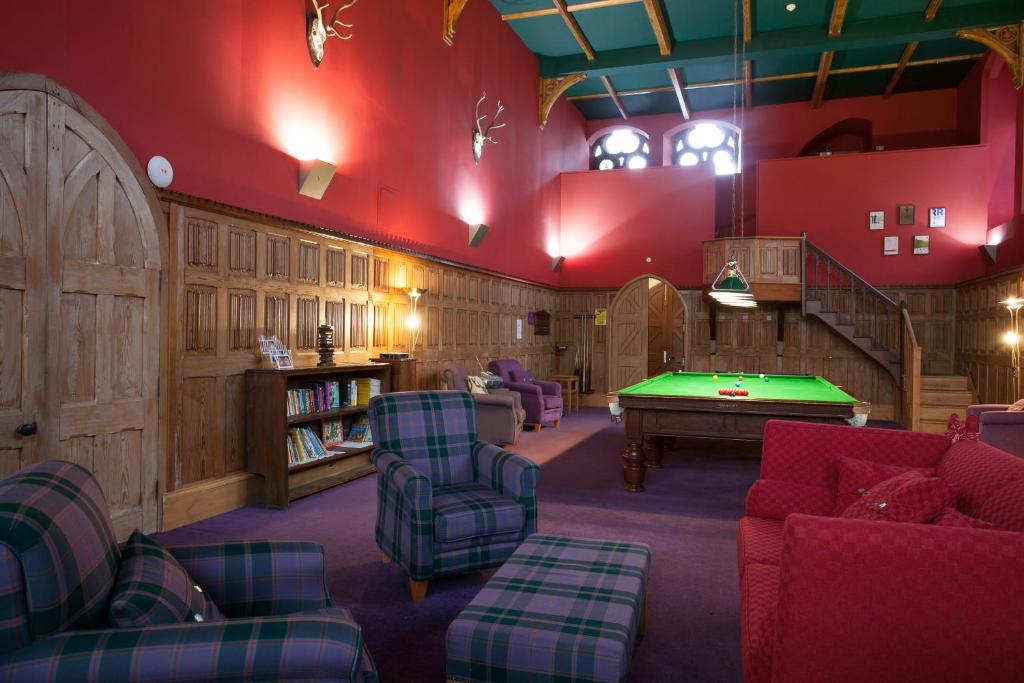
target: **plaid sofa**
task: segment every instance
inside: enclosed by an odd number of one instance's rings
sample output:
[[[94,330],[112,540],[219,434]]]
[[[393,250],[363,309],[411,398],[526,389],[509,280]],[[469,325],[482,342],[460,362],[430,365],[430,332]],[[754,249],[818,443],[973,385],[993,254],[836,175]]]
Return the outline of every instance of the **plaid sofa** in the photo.
[[[110,628],[107,613],[120,558],[105,499],[90,472],[69,462],[49,461],[26,468],[0,482],[0,681],[163,681],[318,680],[376,682],[375,669],[362,640],[362,631],[346,610],[332,607],[326,584],[323,547],[311,543],[252,541],[170,548],[171,553],[223,611],[227,620],[137,628]]]
[[[540,469],[527,459],[477,439],[474,403],[470,394],[463,391],[397,392],[372,398],[368,410],[376,448],[372,458],[378,469],[378,509],[375,540],[383,553],[408,571],[411,582],[422,582],[437,577],[496,567],[509,557],[525,537],[537,530],[536,488],[540,479]]]

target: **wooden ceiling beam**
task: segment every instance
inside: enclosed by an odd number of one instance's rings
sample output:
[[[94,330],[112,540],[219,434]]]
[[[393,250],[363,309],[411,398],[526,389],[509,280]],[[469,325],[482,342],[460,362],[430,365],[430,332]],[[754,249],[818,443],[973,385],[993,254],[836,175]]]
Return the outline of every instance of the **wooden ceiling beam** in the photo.
[[[848,0],[834,0],[833,8],[829,24],[828,36],[833,38],[839,36],[842,32],[848,4]]]
[[[753,28],[752,5],[752,0],[743,0],[742,6],[743,16],[743,28],[744,42],[748,43],[752,40]]]
[[[919,44],[916,40],[906,45],[894,72],[889,81],[883,94],[884,99],[890,98],[902,75]]]
[[[453,44],[455,33],[455,28],[463,10],[469,0],[444,0],[444,14],[443,41],[449,45]]]
[[[937,13],[942,3],[942,0],[930,0],[924,12],[924,19],[929,22],[935,19]]]
[[[542,130],[546,125],[551,110],[561,95],[573,85],[586,79],[587,74],[572,74],[564,76],[539,79],[539,94],[538,98],[539,118],[539,126]]]
[[[612,100],[624,120],[629,120],[630,116],[617,92],[608,76],[601,76],[601,80],[604,85],[609,96]]]
[[[632,4],[639,4],[645,0],[593,0],[590,2],[584,2],[568,6],[568,11],[573,13],[610,7]],[[559,14],[557,8],[547,8],[545,9],[531,10],[511,13],[500,15],[503,21],[510,21],[534,18]]]
[[[752,64],[751,60],[745,60],[743,67],[744,106],[746,110],[751,110],[753,105],[752,88]]]
[[[1020,0],[991,0],[964,6],[947,6],[929,23],[921,12],[877,19],[845,22],[840,36],[831,39],[819,26],[802,27],[756,32],[746,46],[745,56],[753,61],[810,55],[818,56],[822,52],[897,46],[901,49],[909,42],[947,39],[961,29],[980,28],[1020,23]],[[674,44],[670,55],[665,58],[647,46],[599,52],[592,63],[582,55],[540,56],[540,72],[545,77],[584,72],[595,77],[602,75],[614,76],[640,70],[657,70],[719,64],[733,58],[733,37],[679,41]]]
[[[659,52],[661,56],[667,56],[671,53],[673,40],[669,30],[662,6],[661,0],[643,0],[650,24],[655,35],[659,48]]]
[[[872,72],[897,69],[898,62],[880,64],[838,68],[830,70],[829,76]],[[905,67],[911,67],[979,60],[983,57],[984,53],[910,61]],[[818,71],[811,71],[755,77],[751,78],[751,84],[816,78]],[[720,87],[738,86],[743,83],[743,79],[727,79],[723,80],[681,84],[684,91]],[[620,97],[648,94],[670,93],[675,90],[674,86],[657,87],[617,91]],[[565,98],[572,101],[608,98],[607,93],[595,93],[591,94],[569,96]]]
[[[576,20],[569,12],[565,0],[552,0],[556,9],[567,26],[586,57],[588,62],[592,62],[596,59],[595,51]]]
[[[675,92],[683,118],[689,121],[691,114],[691,109],[688,98],[685,91],[686,85],[679,69],[668,69],[668,74],[672,84],[671,90]]]
[[[834,55],[834,51],[827,51],[822,53],[820,59],[811,101],[811,106],[815,109],[820,108],[823,100],[824,93],[830,73]]]

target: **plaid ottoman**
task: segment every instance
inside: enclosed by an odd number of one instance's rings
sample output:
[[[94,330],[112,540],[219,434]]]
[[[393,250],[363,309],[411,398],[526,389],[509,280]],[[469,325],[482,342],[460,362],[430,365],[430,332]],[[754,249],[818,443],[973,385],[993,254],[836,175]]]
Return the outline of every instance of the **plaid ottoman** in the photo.
[[[502,681],[617,682],[626,680],[635,637],[643,631],[650,552],[646,544],[534,534],[526,539],[450,626],[447,633],[447,677],[449,681],[479,683]]]

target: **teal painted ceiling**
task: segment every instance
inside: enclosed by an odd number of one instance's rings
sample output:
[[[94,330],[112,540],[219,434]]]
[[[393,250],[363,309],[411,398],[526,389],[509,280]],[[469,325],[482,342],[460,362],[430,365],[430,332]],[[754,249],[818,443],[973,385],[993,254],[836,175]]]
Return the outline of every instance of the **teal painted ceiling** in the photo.
[[[601,78],[607,76],[629,116],[678,112],[682,109],[669,77],[669,69],[676,69],[685,85],[685,96],[692,111],[744,105],[744,60],[750,61],[752,106],[812,100],[823,52],[834,56],[822,90],[822,100],[884,94],[909,43],[918,43],[892,90],[900,92],[956,87],[985,51],[983,45],[956,37],[957,30],[1019,23],[1024,19],[1024,0],[749,0],[750,41],[744,41],[744,2],[729,0],[566,0],[568,11],[596,55],[590,62],[553,0],[489,0],[517,35],[539,58],[542,78],[584,73],[588,76],[565,92],[588,120],[622,116]],[[646,5],[659,5],[668,33],[670,52],[662,56]],[[847,8],[837,36],[828,35],[836,3]],[[925,17],[926,9],[938,5],[933,18]]]

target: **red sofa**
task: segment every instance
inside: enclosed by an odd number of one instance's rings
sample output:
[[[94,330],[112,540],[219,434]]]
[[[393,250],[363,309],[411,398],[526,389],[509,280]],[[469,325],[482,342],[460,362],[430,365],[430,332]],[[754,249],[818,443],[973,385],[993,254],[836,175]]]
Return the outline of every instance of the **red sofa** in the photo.
[[[946,437],[912,432],[770,420],[765,427],[760,479],[751,488],[738,534],[741,605],[741,642],[746,683],[827,681],[834,683],[1005,681],[1024,679],[1024,510],[1024,461],[978,441],[961,441],[951,446]],[[997,524],[999,531],[833,517],[838,455],[905,467],[936,467],[935,473],[960,491],[957,508],[965,514]]]

